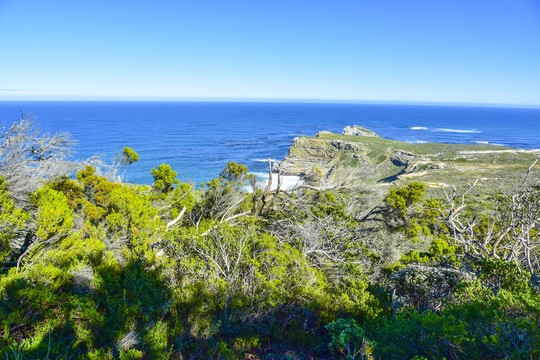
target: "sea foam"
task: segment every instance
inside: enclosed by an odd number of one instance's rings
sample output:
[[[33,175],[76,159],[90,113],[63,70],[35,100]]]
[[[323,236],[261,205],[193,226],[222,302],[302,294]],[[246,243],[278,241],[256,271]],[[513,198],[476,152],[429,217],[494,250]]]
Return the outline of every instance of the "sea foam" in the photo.
[[[435,130],[439,132],[445,132],[462,133],[481,133],[481,131],[477,130],[467,130],[453,129],[443,128],[439,128]]]
[[[296,186],[303,184],[303,182],[299,176],[286,175],[281,177],[281,189],[288,190],[293,188]],[[262,189],[266,188],[268,181],[268,173],[254,172],[253,174],[257,176],[259,179],[258,187]],[[277,187],[278,178],[278,174],[273,173],[272,177],[272,181],[271,190],[275,190]]]
[[[414,130],[428,130],[428,128],[427,127],[419,126],[409,126],[409,129]]]
[[[249,159],[250,161],[257,162],[267,162],[269,160],[272,162],[277,162],[280,160],[269,158],[271,159],[266,158],[268,159]]]

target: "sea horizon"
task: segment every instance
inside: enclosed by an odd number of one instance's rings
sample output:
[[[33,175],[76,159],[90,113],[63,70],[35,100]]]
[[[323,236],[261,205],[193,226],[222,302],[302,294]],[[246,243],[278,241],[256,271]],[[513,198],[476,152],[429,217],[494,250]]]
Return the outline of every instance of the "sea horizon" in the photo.
[[[30,98],[22,99],[0,99],[0,103],[5,102],[152,102],[156,103],[163,102],[168,102],[188,103],[192,102],[229,103],[295,103],[302,104],[306,103],[311,104],[347,104],[370,105],[434,106],[495,108],[517,108],[540,109],[540,104],[504,103],[476,102],[436,101],[396,100],[365,100],[351,99],[297,98],[253,98],[233,97],[229,98],[225,97],[169,97],[165,96],[161,97],[104,96],[88,97],[71,97],[62,98],[52,97],[48,99],[41,97],[34,99]]]

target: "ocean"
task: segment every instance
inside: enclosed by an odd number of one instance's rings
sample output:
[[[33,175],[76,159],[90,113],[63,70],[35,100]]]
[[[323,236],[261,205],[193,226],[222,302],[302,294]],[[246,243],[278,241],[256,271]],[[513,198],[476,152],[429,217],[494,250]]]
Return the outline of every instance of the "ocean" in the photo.
[[[1,101],[0,106],[0,122],[8,125],[21,117],[21,113],[32,114],[43,131],[51,133],[68,132],[77,143],[75,157],[82,160],[97,154],[108,162],[127,145],[139,153],[140,161],[125,168],[124,178],[131,183],[151,184],[153,180],[150,170],[163,163],[170,164],[181,181],[192,181],[198,184],[216,177],[227,162],[232,161],[245,164],[252,172],[263,176],[267,169],[266,159],[282,160],[295,136],[312,136],[323,130],[340,133],[346,125],[361,125],[386,138],[417,143],[426,142],[496,144],[525,149],[540,148],[540,109],[533,108],[365,104],[343,103],[199,102],[179,102],[19,101]]]

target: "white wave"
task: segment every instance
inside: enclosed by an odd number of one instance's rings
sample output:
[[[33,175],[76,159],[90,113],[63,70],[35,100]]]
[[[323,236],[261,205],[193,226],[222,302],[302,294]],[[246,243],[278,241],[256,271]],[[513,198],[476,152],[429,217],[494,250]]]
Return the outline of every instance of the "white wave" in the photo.
[[[419,144],[428,143],[428,141],[422,140],[413,140],[409,141],[406,141],[413,144]]]
[[[409,129],[414,130],[428,130],[428,128],[427,127],[419,126],[409,126]]]
[[[298,185],[301,185],[303,182],[299,176],[286,175],[281,177],[281,189],[286,189],[284,190],[290,189]],[[268,173],[264,174],[265,173],[253,173],[262,180],[257,184],[260,189],[265,189],[268,182]],[[277,183],[278,181],[277,176],[279,175],[274,173],[272,177],[272,184],[271,189],[274,190],[277,188]]]
[[[474,143],[479,144],[489,144],[489,141],[473,141]]]
[[[249,159],[250,161],[259,162],[267,162],[269,160],[272,162],[277,162],[280,160],[269,158],[271,159],[266,158],[268,159]]]
[[[435,130],[441,132],[465,133],[481,133],[481,131],[477,130],[469,130],[451,129],[443,128],[439,128]]]

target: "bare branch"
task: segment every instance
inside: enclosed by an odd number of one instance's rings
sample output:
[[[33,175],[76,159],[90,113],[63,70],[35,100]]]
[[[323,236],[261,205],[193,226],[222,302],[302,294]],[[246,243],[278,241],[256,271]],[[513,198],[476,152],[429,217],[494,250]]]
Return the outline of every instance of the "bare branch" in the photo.
[[[188,208],[184,206],[183,208],[177,217],[173,220],[169,222],[166,226],[166,232],[170,231],[174,226],[176,224],[182,219],[187,209]]]

